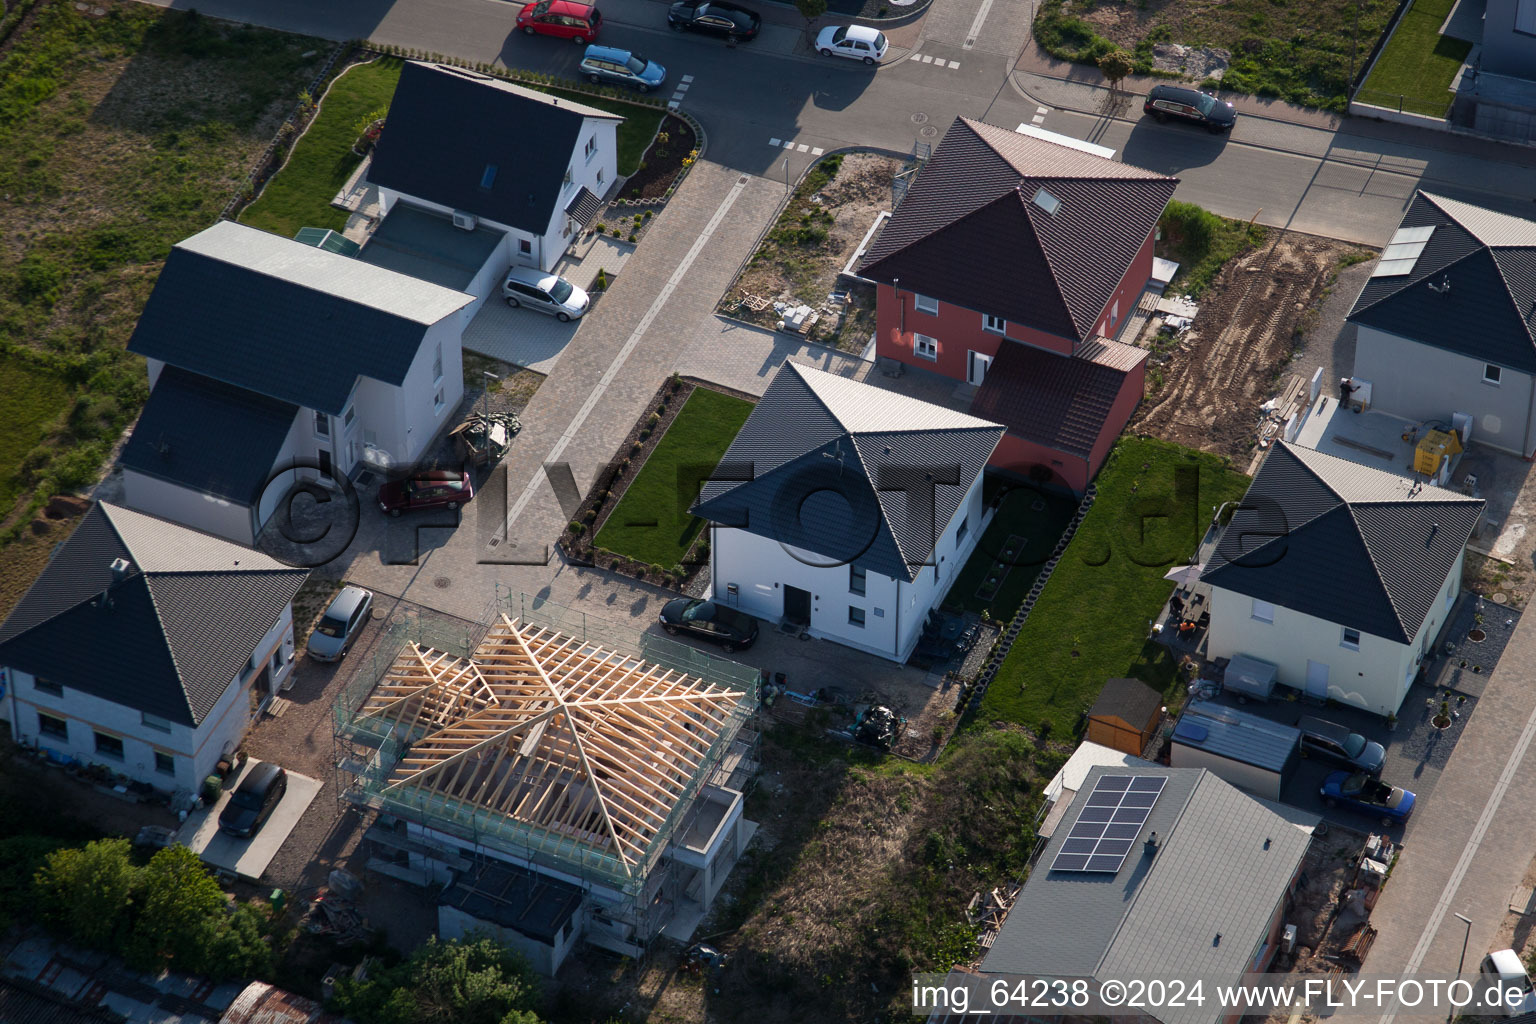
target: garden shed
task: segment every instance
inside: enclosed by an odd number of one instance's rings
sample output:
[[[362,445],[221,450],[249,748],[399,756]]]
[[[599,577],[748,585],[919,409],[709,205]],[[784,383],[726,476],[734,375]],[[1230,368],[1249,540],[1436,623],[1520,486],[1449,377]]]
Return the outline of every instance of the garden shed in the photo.
[[[1140,756],[1155,734],[1164,714],[1162,695],[1142,681],[1132,678],[1112,678],[1107,681],[1088,714],[1086,740],[1129,754]]]

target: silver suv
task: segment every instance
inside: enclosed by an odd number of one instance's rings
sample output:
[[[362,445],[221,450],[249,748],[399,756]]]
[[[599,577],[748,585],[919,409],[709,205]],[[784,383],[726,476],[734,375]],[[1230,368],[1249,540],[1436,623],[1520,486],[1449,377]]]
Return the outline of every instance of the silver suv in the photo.
[[[503,283],[502,294],[510,307],[525,307],[554,316],[562,322],[581,317],[590,306],[590,298],[587,293],[559,276],[529,267],[512,267]]]

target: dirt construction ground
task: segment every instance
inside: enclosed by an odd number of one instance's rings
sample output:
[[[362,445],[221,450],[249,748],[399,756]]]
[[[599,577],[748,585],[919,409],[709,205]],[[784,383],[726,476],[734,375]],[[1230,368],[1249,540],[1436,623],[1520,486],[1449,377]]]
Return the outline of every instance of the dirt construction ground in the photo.
[[[1141,343],[1154,350],[1148,365],[1148,394],[1131,429],[1202,450],[1232,456],[1246,456],[1255,442],[1260,405],[1274,393],[1279,373],[1288,366],[1299,339],[1313,319],[1341,256],[1359,248],[1320,237],[1275,230],[1265,245],[1228,263],[1203,295],[1194,325],[1171,346],[1155,339],[1155,321],[1148,326]],[[1160,371],[1163,383],[1154,389]]]

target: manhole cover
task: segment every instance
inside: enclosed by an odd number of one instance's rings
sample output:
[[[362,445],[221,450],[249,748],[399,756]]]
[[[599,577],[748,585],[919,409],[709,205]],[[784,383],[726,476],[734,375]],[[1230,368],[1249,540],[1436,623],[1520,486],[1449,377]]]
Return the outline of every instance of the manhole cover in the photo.
[[[919,135],[925,138],[932,138],[938,134],[938,129],[932,125],[924,125],[919,131]]]
[[[437,589],[445,589],[449,587],[452,582],[450,577],[440,576],[434,579],[433,584]]]
[[[1502,592],[1496,592],[1492,597],[1493,602],[1496,604],[1503,605],[1507,603],[1508,599],[1508,595]]]
[[[911,115],[912,122],[916,124],[925,124],[928,120],[928,115],[923,112],[916,112]]]

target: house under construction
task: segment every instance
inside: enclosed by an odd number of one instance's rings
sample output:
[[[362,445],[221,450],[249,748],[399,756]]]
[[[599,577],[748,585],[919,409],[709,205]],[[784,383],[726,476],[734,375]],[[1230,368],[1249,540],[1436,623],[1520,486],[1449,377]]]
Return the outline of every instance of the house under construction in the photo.
[[[460,655],[407,639],[372,675],[376,682],[364,696],[350,686],[334,710],[344,797],[380,812],[369,867],[422,884],[441,882],[440,931],[449,935],[488,925],[550,974],[579,939],[628,955],[640,955],[658,934],[689,940],[756,827],[742,817],[745,790],[755,769],[754,729],[743,730],[756,704],[755,672],[671,642],[649,643],[653,661],[526,610],[516,617],[503,609],[477,646]]]

